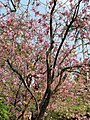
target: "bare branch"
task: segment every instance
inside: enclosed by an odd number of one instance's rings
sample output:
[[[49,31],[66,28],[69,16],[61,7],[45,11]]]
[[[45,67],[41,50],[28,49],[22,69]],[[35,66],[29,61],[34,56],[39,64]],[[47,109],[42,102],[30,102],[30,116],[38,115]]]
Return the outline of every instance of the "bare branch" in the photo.
[[[11,1],[11,2],[13,6],[14,10],[10,9],[12,13],[13,12],[16,12],[16,6],[13,2],[12,0]]]
[[[53,42],[54,44],[53,38],[53,34],[52,21],[53,13],[55,9],[56,4],[56,0],[53,1],[54,4],[51,11],[50,16],[50,42],[51,46],[50,44],[50,49],[53,49]]]

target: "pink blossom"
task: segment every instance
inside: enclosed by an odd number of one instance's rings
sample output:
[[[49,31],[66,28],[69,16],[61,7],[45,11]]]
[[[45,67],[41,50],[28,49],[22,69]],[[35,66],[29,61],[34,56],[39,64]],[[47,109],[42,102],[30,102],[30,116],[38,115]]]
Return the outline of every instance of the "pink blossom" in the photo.
[[[10,18],[7,19],[7,24],[10,25],[12,23],[12,19]]]
[[[17,22],[14,22],[14,25],[15,27],[19,25],[18,24]]]
[[[89,59],[90,58],[85,58],[84,60],[85,64]]]
[[[36,13],[35,11],[35,16],[39,15],[39,11],[37,11]]]
[[[45,19],[46,19],[46,15],[41,16]]]
[[[41,3],[36,3],[36,6],[39,6],[40,4]]]
[[[67,9],[66,11],[61,14],[65,15],[69,15],[69,13]]]
[[[26,33],[26,37],[29,37],[29,33]]]
[[[0,3],[0,8],[4,7],[4,5]]]
[[[15,4],[17,2],[20,2],[20,0],[14,0]]]
[[[90,5],[88,5],[87,8],[90,9]]]

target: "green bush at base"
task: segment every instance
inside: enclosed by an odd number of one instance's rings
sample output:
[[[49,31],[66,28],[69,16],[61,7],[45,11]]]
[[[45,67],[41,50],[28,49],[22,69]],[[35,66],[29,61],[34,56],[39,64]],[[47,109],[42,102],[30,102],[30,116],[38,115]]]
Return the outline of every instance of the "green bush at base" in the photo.
[[[10,112],[9,114],[10,109],[9,106],[7,106],[4,102],[4,100],[0,100],[0,120],[9,120],[9,118]]]

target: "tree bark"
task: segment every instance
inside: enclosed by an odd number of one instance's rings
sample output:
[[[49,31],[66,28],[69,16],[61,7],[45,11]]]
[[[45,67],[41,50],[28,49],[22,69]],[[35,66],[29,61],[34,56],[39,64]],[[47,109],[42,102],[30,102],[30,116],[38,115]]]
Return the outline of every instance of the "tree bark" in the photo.
[[[41,103],[40,106],[40,112],[38,113],[36,112],[32,114],[32,116],[31,120],[43,120],[44,115],[50,100],[51,94],[51,90],[48,88],[47,88]]]

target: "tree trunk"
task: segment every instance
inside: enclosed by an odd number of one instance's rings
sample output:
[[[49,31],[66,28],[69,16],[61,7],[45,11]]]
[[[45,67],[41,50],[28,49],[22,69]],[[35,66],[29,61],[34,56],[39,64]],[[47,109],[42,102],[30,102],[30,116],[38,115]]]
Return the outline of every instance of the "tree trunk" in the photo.
[[[40,112],[38,113],[36,112],[32,114],[32,116],[31,120],[43,120],[44,114],[46,110],[50,100],[51,95],[51,91],[48,87],[44,95],[44,96],[40,105]]]

